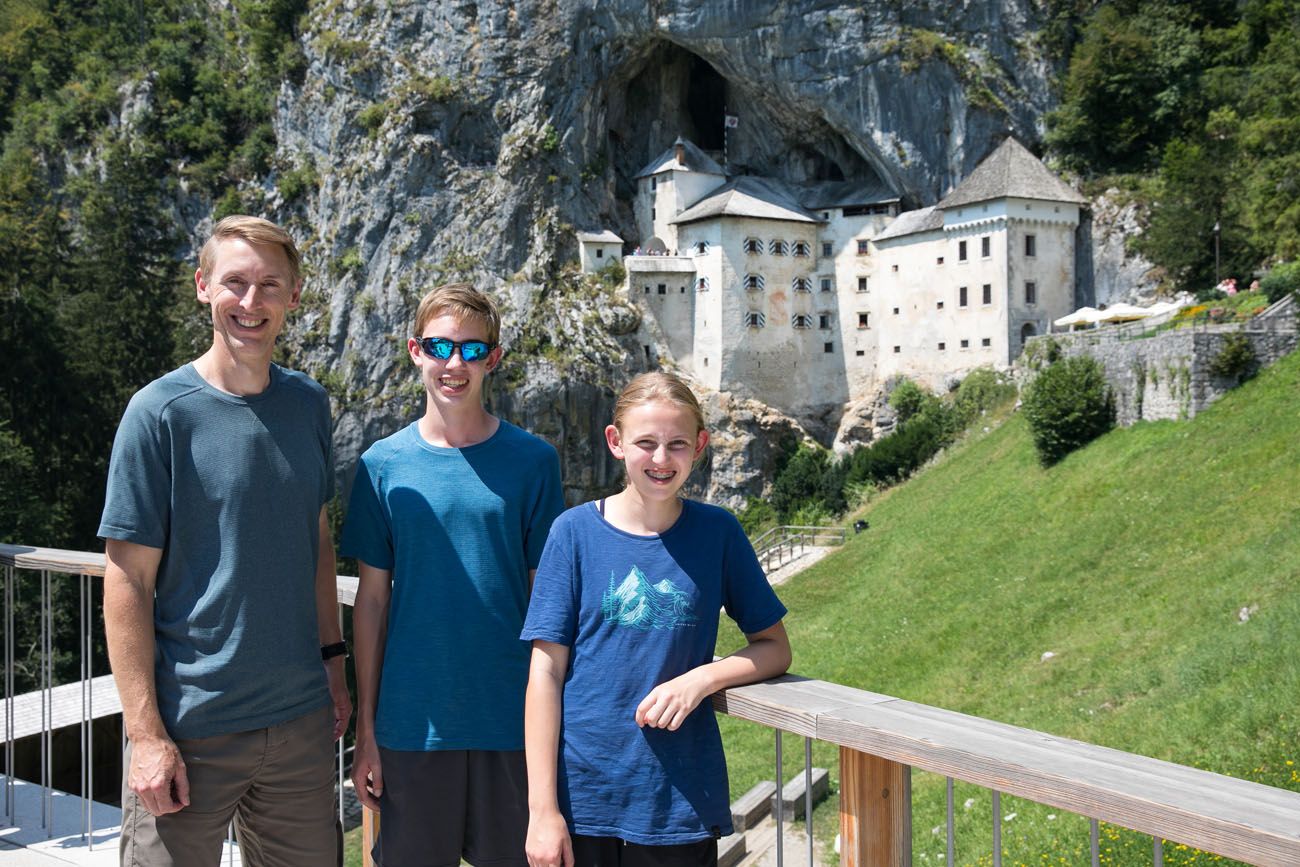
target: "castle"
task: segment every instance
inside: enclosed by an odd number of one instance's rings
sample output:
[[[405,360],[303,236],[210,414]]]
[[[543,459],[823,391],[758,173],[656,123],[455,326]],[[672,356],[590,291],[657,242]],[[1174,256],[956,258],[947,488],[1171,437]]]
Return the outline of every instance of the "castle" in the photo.
[[[755,398],[795,416],[816,415],[875,396],[888,378],[902,374],[937,389],[976,366],[1008,366],[1029,338],[1075,308],[1075,236],[1084,200],[1017,141],[1009,137],[936,206],[900,212],[900,198],[882,186],[855,182],[826,182],[798,185],[752,176],[727,177],[722,167],[696,146],[680,139],[639,173],[633,211],[642,247],[623,257],[621,240],[611,232],[578,233],[584,271],[621,259],[627,273],[627,291],[644,309],[643,344],[649,358],[655,345],[667,347],[675,363],[710,388]]]

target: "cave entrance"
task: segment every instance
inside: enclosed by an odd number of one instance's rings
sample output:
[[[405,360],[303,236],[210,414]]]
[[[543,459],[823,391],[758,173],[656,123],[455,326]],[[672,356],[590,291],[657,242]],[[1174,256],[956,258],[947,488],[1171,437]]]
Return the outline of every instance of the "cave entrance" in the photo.
[[[724,146],[724,127],[727,89],[726,81],[708,62],[697,56],[691,55],[686,91],[686,108],[695,129],[695,143],[704,150],[722,150]]]

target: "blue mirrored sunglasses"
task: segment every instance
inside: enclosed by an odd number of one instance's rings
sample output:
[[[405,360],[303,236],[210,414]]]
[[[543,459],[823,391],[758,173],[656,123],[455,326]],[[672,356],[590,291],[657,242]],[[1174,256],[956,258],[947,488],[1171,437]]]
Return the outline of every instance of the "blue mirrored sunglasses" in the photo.
[[[450,359],[455,351],[459,349],[462,360],[468,363],[484,359],[494,347],[485,341],[473,340],[457,342],[447,338],[435,337],[415,338],[427,356],[444,361]]]

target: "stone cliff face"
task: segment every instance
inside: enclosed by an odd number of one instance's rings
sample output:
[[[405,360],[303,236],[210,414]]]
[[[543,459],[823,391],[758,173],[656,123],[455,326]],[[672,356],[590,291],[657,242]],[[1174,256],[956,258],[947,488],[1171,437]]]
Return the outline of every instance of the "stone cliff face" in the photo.
[[[297,361],[318,374],[338,401],[337,451],[346,479],[365,444],[400,427],[419,411],[421,396],[403,346],[418,296],[448,278],[468,278],[497,295],[505,309],[508,358],[492,389],[492,407],[559,445],[572,501],[612,488],[619,478],[599,439],[619,385],[648,364],[632,337],[639,313],[605,284],[573,274],[574,229],[609,228],[636,244],[630,206],[635,172],[679,134],[725,155],[731,168],[795,180],[882,179],[912,207],[934,203],[1008,132],[1034,142],[1050,97],[1050,65],[1037,46],[1038,4],[1029,0],[984,0],[970,3],[693,0],[554,0],[423,3],[333,0],[315,6],[303,39],[310,66],[301,84],[282,87],[277,124],[281,172],[320,180],[286,202],[279,177],[267,179],[273,205],[302,239],[313,276],[291,339]],[[706,402],[718,429],[711,464],[700,474],[698,494],[733,504],[762,490],[782,442],[804,435],[797,422],[715,394]],[[724,140],[723,114],[740,118]]]

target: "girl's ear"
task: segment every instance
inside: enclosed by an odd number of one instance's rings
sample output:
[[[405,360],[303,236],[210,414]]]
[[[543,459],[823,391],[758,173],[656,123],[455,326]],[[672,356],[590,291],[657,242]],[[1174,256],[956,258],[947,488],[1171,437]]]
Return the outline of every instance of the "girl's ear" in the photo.
[[[611,424],[606,427],[604,432],[607,445],[611,453],[616,459],[621,461],[625,459],[624,451],[621,442],[621,436],[618,429],[615,425]]]
[[[708,443],[710,438],[707,430],[702,429],[697,432],[697,440],[693,457],[693,460],[698,460],[702,454]]]

